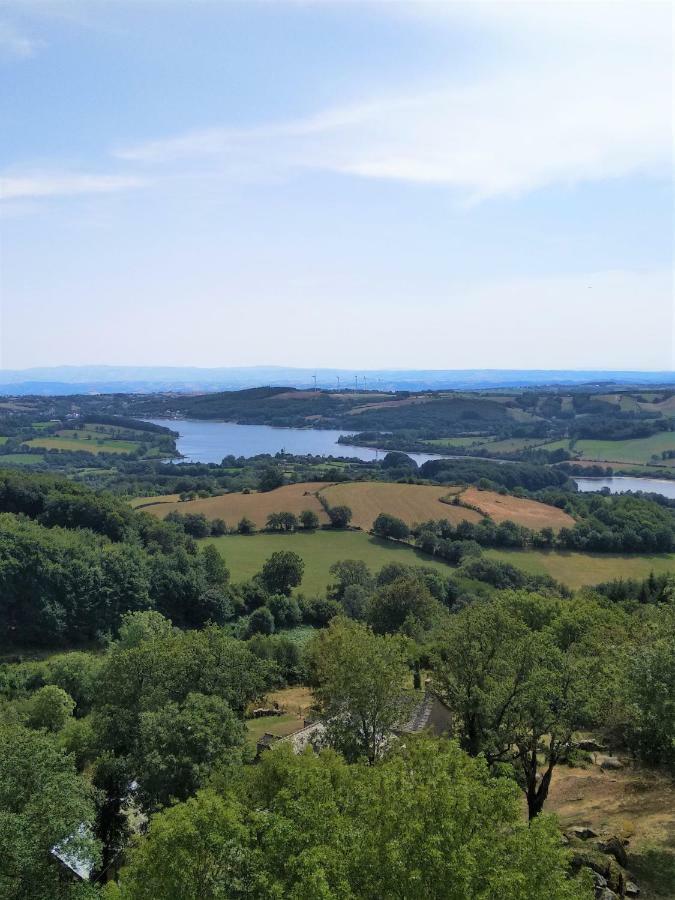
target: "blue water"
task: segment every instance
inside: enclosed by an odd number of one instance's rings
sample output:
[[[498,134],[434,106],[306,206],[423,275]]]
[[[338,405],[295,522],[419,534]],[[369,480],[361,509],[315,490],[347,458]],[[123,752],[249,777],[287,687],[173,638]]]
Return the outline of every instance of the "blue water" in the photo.
[[[149,422],[171,428],[179,433],[176,446],[186,462],[219,463],[228,455],[245,458],[267,453],[272,454],[283,451],[291,454],[344,457],[369,461],[383,458],[386,452],[370,448],[338,444],[338,438],[351,432],[338,430],[320,430],[274,427],[263,425],[244,425],[222,422],[190,420],[145,419]],[[409,455],[420,464],[429,460],[442,458],[436,454],[410,453]]]
[[[338,437],[351,434],[347,431],[289,428],[182,419],[146,419],[152,423],[168,427],[179,433],[177,448],[186,462],[219,463],[228,455],[247,458],[261,454],[283,452],[300,455],[330,456],[352,458],[368,461],[382,459],[386,451],[337,443]],[[675,481],[635,477],[608,477],[604,478],[574,478],[581,492],[598,491],[607,486],[612,493],[638,490],[657,493],[675,499]],[[418,464],[443,457],[437,454],[409,453]]]
[[[575,478],[579,490],[583,492],[599,491],[606,487],[612,493],[621,493],[629,491],[640,491],[652,493],[658,493],[670,499],[675,499],[675,481],[645,477],[613,476],[614,477],[586,478]]]

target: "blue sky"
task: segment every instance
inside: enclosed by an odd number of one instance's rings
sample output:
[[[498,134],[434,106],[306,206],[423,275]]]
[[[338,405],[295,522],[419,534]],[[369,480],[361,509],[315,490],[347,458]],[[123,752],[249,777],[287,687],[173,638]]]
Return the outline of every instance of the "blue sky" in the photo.
[[[164,0],[43,2],[0,0],[0,165],[2,264],[2,367],[68,364],[255,365],[459,368],[673,368],[672,6],[668,3],[327,2]]]

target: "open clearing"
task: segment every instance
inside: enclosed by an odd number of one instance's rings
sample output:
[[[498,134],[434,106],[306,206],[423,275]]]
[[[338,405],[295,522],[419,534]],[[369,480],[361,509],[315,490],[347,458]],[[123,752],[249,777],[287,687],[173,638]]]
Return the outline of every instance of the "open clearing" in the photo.
[[[641,900],[662,900],[675,897],[675,784],[666,774],[638,768],[628,768],[607,773],[594,764],[586,768],[570,768],[559,765],[554,774],[546,810],[557,815],[564,830],[576,825],[588,826],[602,836],[616,835],[628,841],[628,870],[641,887]]]
[[[274,512],[287,511],[297,514],[307,509],[314,511],[322,523],[327,524],[328,518],[315,493],[326,486],[326,482],[309,482],[287,485],[270,492],[238,493],[232,493],[210,498],[187,501],[164,502],[164,498],[157,498],[162,501],[145,509],[163,519],[171,510],[183,513],[202,513],[209,519],[222,518],[231,527],[235,527],[241,518],[245,516],[254,522],[258,528],[264,527],[268,516]]]
[[[247,741],[254,746],[259,739],[267,732],[279,737],[283,737],[301,729],[313,703],[313,696],[310,689],[302,685],[297,685],[268,693],[257,706],[271,708],[275,702],[284,714],[277,716],[267,716],[256,719],[246,719]]]
[[[401,519],[409,525],[431,519],[445,518],[454,523],[464,520],[475,522],[480,521],[481,515],[473,511],[444,502],[443,499],[459,492],[457,488],[447,486],[415,485],[380,482],[345,482],[324,487],[321,493],[331,506],[346,505],[350,507],[353,513],[352,524],[366,530],[370,530],[376,517],[381,513],[388,513]]]
[[[504,453],[510,453],[519,451],[530,448],[542,443],[541,439],[535,438],[524,438],[512,437],[494,441],[487,441],[481,444],[481,448],[485,450],[492,455],[498,455]]]
[[[407,545],[378,539],[362,532],[325,530],[312,533],[240,535],[232,535],[204,539],[216,546],[223,555],[234,582],[248,580],[259,571],[267,558],[276,550],[293,550],[305,560],[305,573],[299,591],[309,595],[322,595],[333,579],[328,570],[334,562],[346,559],[362,560],[374,571],[391,562],[431,567],[446,575],[457,571],[442,560],[432,558]],[[527,550],[489,550],[485,551],[486,556],[508,563],[530,574],[549,575],[573,589],[619,578],[646,578],[652,570],[657,574],[675,572],[675,554],[644,556],[587,554],[557,551]],[[467,590],[479,585],[475,582],[466,582]]]
[[[18,453],[14,454],[10,454],[0,455],[0,468],[4,465],[21,465],[30,466],[39,464],[44,462],[44,456],[41,454],[23,454]]]
[[[431,567],[446,575],[452,574],[453,569],[446,563],[423,554],[408,545],[385,541],[357,531],[332,531],[328,530],[311,533],[242,535],[233,535],[206,539],[202,542],[213,543],[222,554],[235,582],[247,580],[257,573],[272,553],[278,550],[295,551],[305,560],[305,573],[299,591],[307,595],[324,595],[327,587],[333,580],[329,572],[330,566],[337,561],[347,559],[362,560],[374,571],[391,562]]]
[[[488,439],[478,436],[462,436],[454,437],[450,436],[445,438],[433,439],[424,442],[432,446],[444,449],[446,448],[459,447],[464,448],[476,445],[481,445]]]
[[[537,501],[515,497],[510,495],[504,495],[491,491],[482,491],[473,487],[469,487],[461,495],[461,500],[477,507],[497,523],[509,520],[534,530],[538,530],[544,527],[550,527],[557,531],[564,527],[573,527],[576,521],[567,513],[555,507]]]
[[[592,585],[620,578],[644,579],[652,572],[658,574],[675,573],[675,554],[645,555],[589,554],[565,551],[489,549],[484,551],[486,556],[508,563],[530,574],[537,575],[549,575],[558,581],[574,589],[587,585]]]
[[[647,438],[614,441],[608,440],[578,440],[571,450],[569,439],[543,445],[542,449],[550,450],[561,449],[567,449],[573,454],[580,454],[583,459],[588,460],[624,463],[634,463],[647,464],[652,462],[652,455],[660,456],[663,451],[675,450],[675,432],[660,432]]]
[[[92,453],[97,454],[104,453],[127,454],[134,452],[138,449],[139,444],[131,441],[117,440],[109,440],[98,438],[89,440],[85,438],[80,439],[52,436],[34,438],[26,442],[26,446],[49,450],[61,450]]]

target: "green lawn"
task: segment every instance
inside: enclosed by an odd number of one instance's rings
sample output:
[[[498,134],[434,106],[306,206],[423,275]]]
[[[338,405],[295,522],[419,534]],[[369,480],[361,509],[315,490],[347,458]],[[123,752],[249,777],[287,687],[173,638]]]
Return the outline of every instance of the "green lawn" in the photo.
[[[530,574],[539,575],[548,575],[574,589],[586,585],[591,585],[619,578],[630,578],[639,579],[646,578],[652,571],[656,574],[675,573],[675,554],[647,555],[589,554],[573,552],[533,550],[502,550],[490,549],[485,551],[487,556],[509,563]]]
[[[304,723],[303,718],[292,713],[285,713],[279,716],[267,716],[255,719],[250,719],[246,720],[247,741],[254,747],[258,741],[266,732],[281,737],[294,733],[302,728]]]
[[[588,460],[627,463],[639,463],[646,464],[650,463],[653,454],[660,456],[662,451],[675,450],[675,432],[661,432],[646,438],[614,441],[608,440],[578,440],[570,453],[580,453],[583,459]],[[564,440],[544,445],[543,449],[552,450],[561,448],[569,450],[569,440]]]
[[[319,531],[309,534],[263,534],[247,536],[233,535],[204,539],[216,546],[223,555],[234,582],[246,580],[258,572],[267,558],[276,550],[293,550],[305,560],[305,573],[300,590],[307,594],[323,594],[332,579],[328,570],[334,562],[346,559],[362,560],[374,571],[393,561],[409,565],[422,565],[432,567],[447,575],[453,571],[452,567],[441,561],[433,559],[405,545],[380,540],[363,532],[347,531]]]
[[[21,465],[32,466],[44,462],[44,456],[40,454],[20,454],[10,454],[0,455],[0,468],[4,465]]]

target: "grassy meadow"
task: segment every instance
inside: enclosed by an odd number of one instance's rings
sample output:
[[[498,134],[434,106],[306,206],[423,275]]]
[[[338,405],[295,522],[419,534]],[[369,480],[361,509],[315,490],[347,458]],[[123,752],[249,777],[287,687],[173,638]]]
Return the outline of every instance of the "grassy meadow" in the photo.
[[[138,442],[102,438],[98,435],[89,439],[85,437],[78,438],[55,436],[33,438],[26,442],[26,446],[48,450],[62,450],[80,452],[86,452],[94,454],[106,453],[127,454],[135,452],[139,446]]]
[[[571,452],[580,454],[583,459],[601,462],[632,463],[645,465],[652,462],[652,455],[660,456],[663,451],[675,450],[675,432],[660,432],[646,438],[623,440],[578,440],[571,450],[569,440],[563,440],[543,445],[543,449],[551,450],[560,449],[567,449]]]
[[[277,550],[290,550],[299,554],[305,561],[305,572],[300,591],[309,595],[322,595],[332,580],[329,570],[333,563],[345,559],[362,560],[374,571],[391,562],[432,567],[446,575],[454,571],[447,563],[434,559],[406,545],[385,541],[357,531],[327,531],[308,533],[283,534],[233,535],[205,539],[204,543],[213,543],[222,554],[235,582],[249,579],[259,571],[268,557]]]
[[[656,574],[675,573],[675,554],[645,555],[596,554],[567,551],[487,549],[484,555],[510,564],[530,574],[537,575],[549,575],[572,589],[620,578],[645,579],[652,571]]]
[[[7,465],[33,466],[44,462],[44,456],[41,454],[29,454],[11,453],[0,456],[0,467]]]
[[[444,561],[432,558],[407,545],[381,540],[363,532],[322,530],[309,533],[282,534],[232,535],[204,539],[214,544],[224,557],[234,581],[247,580],[258,572],[267,558],[276,550],[293,550],[305,560],[305,573],[300,590],[309,595],[324,593],[331,580],[329,569],[334,562],[345,559],[362,560],[374,571],[391,562],[432,567],[444,574],[451,574],[456,570]],[[675,572],[675,554],[645,555],[590,554],[562,551],[489,549],[484,551],[487,557],[506,562],[532,575],[549,575],[573,589],[619,578],[646,578],[652,570],[655,574]]]

